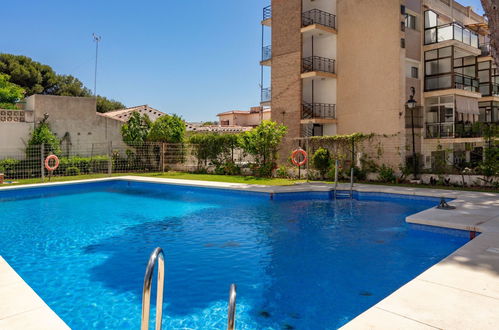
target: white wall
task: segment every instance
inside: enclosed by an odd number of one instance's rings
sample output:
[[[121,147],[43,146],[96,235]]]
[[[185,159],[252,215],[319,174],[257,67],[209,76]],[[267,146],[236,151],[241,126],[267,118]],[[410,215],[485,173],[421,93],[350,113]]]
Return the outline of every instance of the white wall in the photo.
[[[26,144],[33,129],[34,125],[33,123],[0,123],[0,159],[9,158],[24,159],[25,153]]]

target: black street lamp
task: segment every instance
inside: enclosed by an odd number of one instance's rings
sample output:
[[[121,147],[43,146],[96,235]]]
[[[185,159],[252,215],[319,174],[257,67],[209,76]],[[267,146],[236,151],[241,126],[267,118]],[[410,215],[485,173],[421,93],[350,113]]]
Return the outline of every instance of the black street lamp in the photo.
[[[417,104],[417,102],[414,98],[415,94],[415,89],[416,88],[412,87],[410,88],[411,92],[410,97],[406,105],[409,110],[410,108],[411,114],[411,118],[412,140],[412,147],[413,151],[412,155],[413,171],[413,179],[417,181],[417,163],[415,145],[415,141],[414,120],[414,112],[416,108]]]

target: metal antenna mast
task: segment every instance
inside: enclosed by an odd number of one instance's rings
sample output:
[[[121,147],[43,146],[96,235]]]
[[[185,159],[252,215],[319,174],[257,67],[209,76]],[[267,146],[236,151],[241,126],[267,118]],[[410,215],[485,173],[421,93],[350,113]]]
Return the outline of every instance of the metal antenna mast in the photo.
[[[96,43],[96,48],[95,63],[94,82],[94,96],[96,96],[97,84],[97,77],[98,59],[98,49],[99,43],[101,40],[101,36],[100,36],[95,33],[92,34],[93,38],[93,39]]]

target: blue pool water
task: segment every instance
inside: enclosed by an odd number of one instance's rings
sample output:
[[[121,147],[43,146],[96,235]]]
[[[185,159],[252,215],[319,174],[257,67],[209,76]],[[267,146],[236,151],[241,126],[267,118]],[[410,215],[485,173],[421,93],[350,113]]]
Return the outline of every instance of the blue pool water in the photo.
[[[140,324],[142,282],[148,257],[156,246],[163,247],[166,255],[166,270],[164,326],[169,329],[223,329],[226,325],[228,290],[231,283],[238,285],[237,329],[335,329],[344,324],[467,242],[466,233],[410,226],[404,222],[406,216],[436,205],[436,199],[374,194],[357,194],[358,200],[330,200],[327,193],[277,194],[272,201],[267,194],[249,193],[122,181],[110,182],[0,191],[0,254],[72,329],[138,329]]]

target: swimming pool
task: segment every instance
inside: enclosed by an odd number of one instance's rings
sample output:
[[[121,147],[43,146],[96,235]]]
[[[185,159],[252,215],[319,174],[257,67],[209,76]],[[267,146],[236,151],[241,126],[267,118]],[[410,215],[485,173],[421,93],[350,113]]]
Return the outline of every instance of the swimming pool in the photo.
[[[0,191],[0,254],[72,329],[117,329],[138,328],[140,324],[142,280],[149,255],[157,245],[165,250],[166,264],[164,328],[223,329],[226,325],[228,289],[231,282],[238,285],[236,329],[301,329],[322,328],[333,329],[341,326],[467,242],[467,233],[408,225],[404,220],[406,216],[436,205],[438,200],[429,198],[367,193],[357,193],[354,199],[331,200],[328,193],[275,194],[271,200],[269,194],[244,192],[118,180]]]

